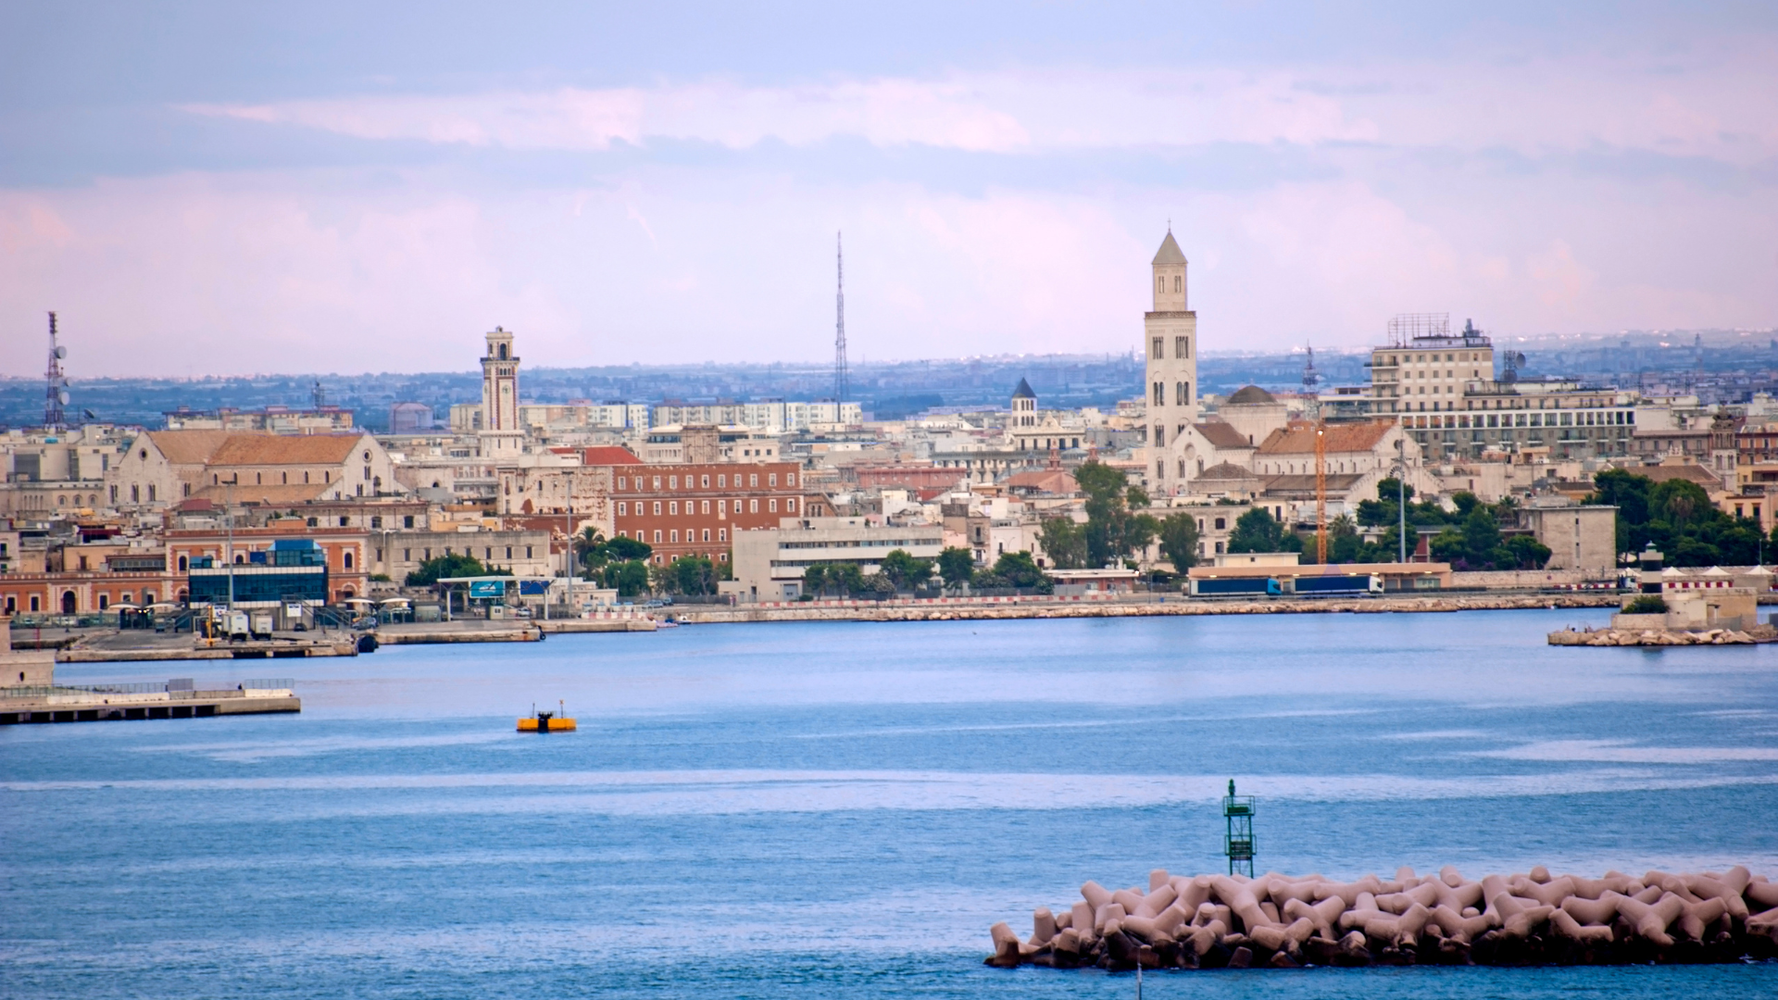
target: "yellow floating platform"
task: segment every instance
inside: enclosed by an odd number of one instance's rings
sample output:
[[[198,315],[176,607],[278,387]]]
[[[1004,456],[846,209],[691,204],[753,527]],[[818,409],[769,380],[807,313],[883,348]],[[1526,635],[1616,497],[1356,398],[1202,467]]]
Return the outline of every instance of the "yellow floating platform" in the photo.
[[[517,731],[543,733],[573,731],[577,729],[576,721],[572,718],[558,718],[546,714],[536,717],[529,717],[517,719]]]

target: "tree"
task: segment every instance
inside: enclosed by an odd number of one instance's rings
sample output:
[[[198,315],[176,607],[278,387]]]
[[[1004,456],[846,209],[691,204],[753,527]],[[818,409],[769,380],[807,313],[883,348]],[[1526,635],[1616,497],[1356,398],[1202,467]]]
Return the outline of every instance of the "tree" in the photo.
[[[410,587],[433,586],[440,578],[450,578],[500,575],[511,576],[510,571],[486,566],[474,557],[465,553],[443,555],[424,561],[406,577],[405,584]]]
[[[1059,569],[1078,569],[1084,567],[1087,554],[1085,527],[1066,516],[1051,518],[1043,522],[1039,531],[1039,542],[1051,565]]]
[[[1185,513],[1174,513],[1158,521],[1158,536],[1162,555],[1173,565],[1176,572],[1182,573],[1196,564],[1198,557],[1199,535],[1195,518]]]
[[[1234,553],[1276,552],[1285,551],[1281,544],[1283,531],[1279,522],[1264,507],[1254,507],[1237,519],[1235,527],[1229,538],[1228,551]]]
[[[694,555],[686,555],[678,558],[664,568],[661,574],[662,589],[670,593],[696,596],[715,593],[717,576],[714,565],[710,559]]]
[[[804,593],[823,596],[847,596],[867,590],[865,579],[858,564],[849,562],[816,563],[807,568],[804,575]]]
[[[947,548],[940,552],[938,560],[938,570],[947,587],[953,589],[957,589],[970,580],[974,571],[974,558],[970,549],[956,548]]]
[[[1083,463],[1075,472],[1075,479],[1087,497],[1084,505],[1088,520],[1085,530],[1086,563],[1091,566],[1102,566],[1122,559],[1152,542],[1158,529],[1158,522],[1150,515],[1133,513],[1133,509],[1149,506],[1149,497],[1138,487],[1130,485],[1124,472],[1096,461]]]
[[[922,586],[931,578],[934,568],[933,560],[920,559],[901,549],[895,549],[888,553],[881,562],[879,572],[892,586],[893,591],[915,590]]]
[[[649,573],[647,564],[639,560],[609,563],[601,573],[603,586],[616,589],[620,597],[631,598],[647,592],[649,585]]]
[[[997,560],[992,571],[993,575],[1005,581],[1008,586],[1024,589],[1043,589],[1050,583],[1049,579],[1037,565],[1030,553],[1021,551],[1003,553]]]
[[[1506,548],[1512,553],[1515,569],[1538,570],[1544,568],[1552,554],[1549,547],[1537,541],[1531,535],[1515,535],[1506,541]]]

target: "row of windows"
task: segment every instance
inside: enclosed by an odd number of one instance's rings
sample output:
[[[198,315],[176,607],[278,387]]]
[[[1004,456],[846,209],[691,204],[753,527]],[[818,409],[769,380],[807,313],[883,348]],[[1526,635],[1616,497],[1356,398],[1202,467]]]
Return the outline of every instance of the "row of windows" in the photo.
[[[921,539],[909,538],[905,539],[878,539],[789,542],[780,543],[779,547],[783,549],[880,547],[891,548],[911,548],[915,546],[936,544],[938,540],[933,538]]]
[[[1166,276],[1162,275],[1157,275],[1156,280],[1156,294],[1165,294],[1166,290],[1167,280]],[[1173,292],[1176,294],[1183,292],[1183,275],[1173,275]]]
[[[646,477],[638,475],[634,477],[634,490],[639,491],[649,488],[658,490],[663,488],[663,476]],[[696,477],[699,481],[694,485],[694,475],[684,475],[685,488],[711,488],[712,475],[706,474]],[[676,474],[665,476],[667,489],[680,489],[680,476]],[[728,474],[716,474],[715,479],[715,488],[728,488]],[[750,472],[746,486],[756,488],[760,486],[760,474]],[[773,487],[779,486],[779,474],[768,472],[766,486]],[[622,490],[631,489],[628,476],[618,476],[617,489]],[[784,486],[796,486],[796,473],[785,473]],[[742,488],[742,474],[733,474],[734,488]],[[645,481],[652,478],[651,488]]]
[[[75,591],[70,590],[63,593],[61,602],[62,614],[72,614],[78,612],[78,599]],[[17,614],[19,610],[17,595],[8,594],[4,601],[4,613],[9,616]],[[43,609],[40,595],[32,594],[27,597],[27,607],[29,612],[39,612]],[[107,610],[113,601],[109,592],[101,592],[96,597],[98,610]],[[157,599],[156,591],[144,590],[141,594],[141,600],[139,606],[144,607],[155,603]],[[116,602],[123,604],[134,604],[131,591],[122,591],[117,595]],[[186,596],[181,591],[181,601]]]
[[[652,533],[652,543],[657,545],[662,544],[679,544],[681,531],[677,529],[654,529]],[[703,528],[700,537],[700,529],[685,529],[684,534],[684,543],[712,542],[712,529]],[[728,542],[728,528],[715,529],[715,541],[724,543]],[[633,537],[640,541],[649,542],[650,531],[638,530]],[[621,537],[631,537],[627,530],[620,530],[617,534]],[[726,552],[722,558],[726,562]]]
[[[681,501],[656,501],[652,501],[652,515],[678,516],[681,512]],[[683,500],[684,515],[712,514],[712,501],[707,499],[699,501]],[[730,513],[729,499],[717,499],[716,504],[716,513],[721,516]],[[635,501],[634,506],[634,516],[645,516],[649,513],[647,501]],[[760,513],[760,498],[751,498],[745,501],[748,513]],[[795,513],[797,509],[797,499],[783,498],[784,512]],[[772,513],[779,512],[779,498],[767,498],[767,512]],[[630,502],[618,501],[618,516],[630,516]],[[739,514],[743,512],[743,499],[734,499],[732,513]]]
[[[1190,404],[1191,398],[1191,387],[1189,381],[1178,381],[1173,384],[1174,406],[1185,406]],[[1167,397],[1166,388],[1166,383],[1162,381],[1157,381],[1152,384],[1152,393],[1153,405],[1160,407],[1165,406]]]
[[[1190,336],[1181,335],[1174,337],[1174,359],[1190,359]],[[1165,337],[1156,336],[1151,338],[1151,350],[1150,359],[1155,360],[1165,360]]]
[[[495,559],[495,547],[483,545],[484,553],[482,559],[485,561]],[[504,546],[505,559],[511,562],[515,557],[515,546]],[[404,547],[402,557],[404,562],[413,562],[413,549]],[[428,547],[421,549],[421,561],[428,561],[432,559],[432,549]],[[534,546],[523,546],[525,560],[534,559]],[[465,546],[462,554],[473,557],[474,546]],[[442,554],[449,556],[455,554],[451,547],[445,547]],[[382,549],[376,549],[377,559],[382,560]],[[350,568],[349,560],[346,568]]]
[[[1449,415],[1431,418],[1434,422],[1431,426],[1482,427],[1529,427],[1612,426],[1629,427],[1634,425],[1634,412],[1625,410],[1612,411],[1483,413]],[[1427,427],[1428,418],[1423,416],[1403,416],[1403,426]]]
[[[1411,355],[1388,355],[1379,360],[1382,366],[1394,366],[1404,363],[1441,363],[1441,354],[1437,353],[1420,353]],[[1491,354],[1487,352],[1471,351],[1471,352],[1442,353],[1443,363],[1491,360]]]

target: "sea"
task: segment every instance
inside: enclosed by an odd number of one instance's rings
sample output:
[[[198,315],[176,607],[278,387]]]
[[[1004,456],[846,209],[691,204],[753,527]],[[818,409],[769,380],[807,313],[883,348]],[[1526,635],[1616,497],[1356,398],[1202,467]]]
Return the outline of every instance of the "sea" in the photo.
[[[1547,646],[1549,630],[1605,624],[1605,611],[1540,610],[1417,614],[1332,614],[906,623],[843,622],[688,626],[649,634],[554,636],[543,643],[394,647],[350,659],[62,665],[64,682],[293,676],[304,710],[292,715],[0,728],[0,994],[16,1000],[45,997],[728,997],[971,998],[1136,996],[1133,974],[983,966],[996,920],[1028,935],[1033,908],[1070,906],[1083,882],[1146,887],[1149,871],[1226,872],[1220,800],[1230,783],[1255,798],[1258,868],[1343,878],[1454,865],[1463,872],[1705,870],[1743,864],[1778,879],[1778,647],[1603,649]],[[1680,967],[1231,970],[1145,974],[1146,998],[1339,997],[1485,998],[1778,996],[1778,963]],[[579,723],[575,733],[518,734],[514,720],[535,710],[564,710]]]

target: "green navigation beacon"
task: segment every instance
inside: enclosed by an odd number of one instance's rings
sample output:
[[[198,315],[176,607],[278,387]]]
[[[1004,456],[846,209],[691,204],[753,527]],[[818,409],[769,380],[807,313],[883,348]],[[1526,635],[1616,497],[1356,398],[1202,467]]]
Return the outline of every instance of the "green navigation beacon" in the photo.
[[[1228,794],[1223,800],[1223,812],[1226,824],[1225,843],[1225,853],[1228,859],[1229,875],[1242,874],[1252,878],[1254,873],[1254,838],[1252,824],[1256,800],[1251,796],[1236,796],[1235,782],[1231,779],[1228,785]]]

